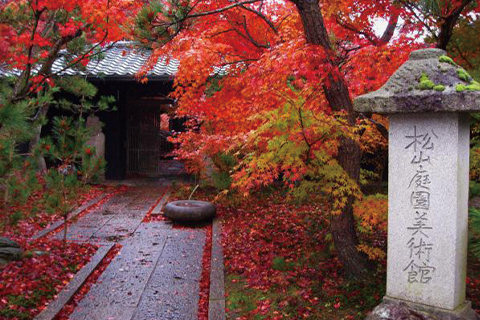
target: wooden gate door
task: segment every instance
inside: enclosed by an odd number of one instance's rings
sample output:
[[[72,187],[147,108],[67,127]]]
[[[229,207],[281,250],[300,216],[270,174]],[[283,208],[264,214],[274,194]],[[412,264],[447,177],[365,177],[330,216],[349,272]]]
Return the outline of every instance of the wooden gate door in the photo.
[[[161,115],[168,111],[169,105],[162,105],[157,101],[141,100],[129,103],[127,118],[127,176],[141,176],[154,177],[160,175],[161,162],[173,148],[172,144],[167,141],[169,131],[161,129]]]

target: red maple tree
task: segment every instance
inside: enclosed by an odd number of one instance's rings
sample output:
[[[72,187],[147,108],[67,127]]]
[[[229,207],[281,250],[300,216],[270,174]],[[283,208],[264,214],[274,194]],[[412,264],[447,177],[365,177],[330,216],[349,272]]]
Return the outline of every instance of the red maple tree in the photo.
[[[362,278],[368,268],[368,262],[357,249],[358,242],[351,206],[357,194],[362,150],[367,150],[373,140],[385,144],[376,128],[386,135],[386,128],[371,115],[360,115],[353,111],[353,97],[379,88],[406,59],[411,51],[425,45],[417,39],[428,29],[440,48],[445,48],[458,19],[468,13],[478,15],[478,7],[474,1],[436,1],[439,10],[430,9],[429,2],[412,0],[394,1],[345,0],[325,1],[312,0],[266,1],[259,0],[227,1],[170,0],[155,2],[143,9],[137,18],[135,34],[144,45],[153,47],[155,53],[146,69],[160,56],[169,55],[179,59],[180,63],[173,96],[178,99],[178,114],[192,116],[195,129],[179,136],[176,141],[181,143],[180,157],[190,160],[191,166],[201,166],[205,154],[212,156],[226,150],[239,156],[241,162],[235,175],[236,185],[246,191],[282,178],[293,188],[303,185],[303,192],[311,194],[323,183],[323,190],[332,195],[331,231],[339,258],[351,274]],[[382,35],[375,35],[375,23],[379,18],[389,21]],[[313,185],[315,179],[322,181]]]

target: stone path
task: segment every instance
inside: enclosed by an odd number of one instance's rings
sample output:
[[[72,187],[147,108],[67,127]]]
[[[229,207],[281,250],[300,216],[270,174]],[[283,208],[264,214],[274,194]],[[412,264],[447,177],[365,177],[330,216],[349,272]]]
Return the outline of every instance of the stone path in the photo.
[[[197,319],[199,292],[199,285],[202,269],[201,263],[205,241],[205,231],[201,229],[177,229],[167,222],[158,221],[143,223],[143,219],[149,210],[168,187],[160,185],[136,187],[111,199],[100,208],[80,218],[69,228],[67,238],[73,241],[106,244],[117,243],[122,245],[120,252],[107,268],[74,310],[69,319],[74,320],[110,320]],[[62,237],[61,231],[56,237]]]

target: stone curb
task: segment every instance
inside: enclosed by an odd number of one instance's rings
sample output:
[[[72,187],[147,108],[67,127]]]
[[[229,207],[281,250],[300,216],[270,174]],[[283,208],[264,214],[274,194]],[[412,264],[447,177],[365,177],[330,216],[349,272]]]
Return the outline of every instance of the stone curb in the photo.
[[[105,246],[101,246],[94,255],[89,263],[82,268],[74,277],[64,288],[58,295],[56,299],[49,304],[43,311],[34,318],[34,320],[52,320],[62,309],[66,305],[85,282],[90,275],[96,268],[105,257],[114,245],[115,244],[110,244]]]
[[[82,212],[99,202],[108,196],[108,194],[103,194],[86,203],[69,214],[69,218],[68,221],[69,221],[77,216]],[[36,240],[45,236],[51,232],[52,232],[63,225],[65,221],[61,220],[60,220],[47,227],[36,234],[29,239],[32,240]]]
[[[168,186],[168,191],[165,193],[160,201],[151,212],[151,215],[160,215],[162,209],[168,200],[171,194],[171,190]]]
[[[224,270],[223,252],[221,242],[221,224],[218,218],[214,220],[212,228],[212,244],[211,263],[210,284],[209,305],[208,320],[226,320],[225,311],[225,293]]]

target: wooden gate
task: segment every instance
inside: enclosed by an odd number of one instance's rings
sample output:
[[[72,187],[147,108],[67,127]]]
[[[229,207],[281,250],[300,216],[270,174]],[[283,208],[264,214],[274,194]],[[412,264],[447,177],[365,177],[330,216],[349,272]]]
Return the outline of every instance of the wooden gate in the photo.
[[[145,100],[137,100],[128,104],[127,119],[127,176],[144,176],[153,177],[161,175],[161,161],[167,158],[169,153],[173,150],[173,146],[167,139],[169,132],[164,123],[162,124],[162,113],[165,117],[166,112],[171,108],[170,104],[163,104],[159,101]]]

